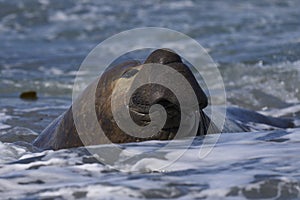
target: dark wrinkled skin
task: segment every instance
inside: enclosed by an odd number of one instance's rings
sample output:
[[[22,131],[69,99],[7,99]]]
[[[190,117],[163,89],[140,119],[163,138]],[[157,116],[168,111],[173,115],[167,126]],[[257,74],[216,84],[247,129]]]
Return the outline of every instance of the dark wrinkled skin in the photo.
[[[91,95],[95,95],[95,108],[98,121],[109,140],[114,143],[122,143],[135,142],[149,140],[169,140],[174,138],[180,124],[180,107],[177,98],[169,89],[157,84],[147,84],[136,90],[131,97],[129,107],[131,118],[138,126],[145,126],[150,123],[149,112],[150,107],[155,104],[160,104],[165,108],[167,115],[167,120],[162,130],[148,138],[140,138],[134,137],[123,132],[118,126],[114,120],[111,109],[111,95],[117,81],[122,78],[128,79],[133,78],[138,71],[138,67],[141,63],[134,61],[129,61],[108,69],[103,74],[98,83],[92,83],[97,84],[96,95],[91,92],[90,86],[85,89],[83,93],[76,102],[80,104],[80,110],[74,115],[81,115],[86,114],[87,120],[83,126],[86,130],[86,134],[90,134],[91,141],[88,142],[88,145],[93,145],[107,143],[105,136],[99,138],[95,133],[97,131],[92,129],[88,119],[88,113],[90,108],[86,108],[85,102]],[[157,63],[169,66],[181,73],[189,82],[196,94],[200,110],[200,120],[197,135],[205,135],[209,133],[217,133],[221,132],[202,111],[208,104],[208,100],[191,71],[181,60],[180,56],[168,50],[159,49],[151,53],[149,57],[146,59],[145,64],[152,63]],[[74,123],[72,105],[70,108],[47,127],[33,143],[36,146],[42,149],[53,149],[55,150],[83,146]],[[248,127],[238,124],[231,120],[227,120],[225,127],[222,132],[240,132],[249,131]],[[257,113],[254,118],[260,118],[267,122],[270,119]],[[212,126],[208,133],[208,125]],[[288,123],[283,122],[286,127]],[[97,141],[92,139],[97,137]]]

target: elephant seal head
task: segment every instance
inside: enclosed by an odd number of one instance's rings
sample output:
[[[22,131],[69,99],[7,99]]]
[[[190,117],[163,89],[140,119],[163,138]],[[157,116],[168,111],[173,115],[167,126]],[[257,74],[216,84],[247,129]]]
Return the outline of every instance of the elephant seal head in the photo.
[[[154,131],[152,135],[144,136],[150,133],[136,135],[132,135],[118,126],[117,121],[114,117],[112,110],[118,115],[118,113],[124,113],[124,110],[118,108],[124,103],[124,97],[132,85],[137,84],[136,79],[143,67],[147,68],[150,65],[164,65],[175,70],[183,76],[187,81],[196,95],[198,112],[200,115],[200,122],[194,122],[199,124],[198,135],[205,135],[210,121],[206,115],[201,110],[206,107],[208,103],[207,97],[201,88],[189,67],[183,63],[181,57],[171,50],[165,49],[158,49],[151,53],[147,58],[143,64],[133,63],[124,64],[111,68],[104,73],[98,83],[96,94],[96,108],[98,120],[105,134],[111,142],[116,143],[132,142],[150,140],[169,140],[175,137],[181,122],[181,114],[182,109],[176,95],[167,87],[163,85],[154,83],[143,84],[132,92],[128,105],[129,115],[125,120],[132,120],[137,126],[145,127],[155,120],[151,115],[151,107],[154,105],[160,105],[165,109],[166,115],[166,120],[164,125],[159,131]],[[163,72],[157,75],[157,79],[166,79],[168,75]],[[190,105],[189,112],[195,112],[195,106]],[[113,109],[111,103],[113,95],[115,99]],[[112,93],[118,86],[118,92]],[[174,82],[174,87],[179,83]],[[146,73],[144,80],[148,78]],[[191,121],[188,125],[191,126]],[[186,91],[180,91],[183,93]]]

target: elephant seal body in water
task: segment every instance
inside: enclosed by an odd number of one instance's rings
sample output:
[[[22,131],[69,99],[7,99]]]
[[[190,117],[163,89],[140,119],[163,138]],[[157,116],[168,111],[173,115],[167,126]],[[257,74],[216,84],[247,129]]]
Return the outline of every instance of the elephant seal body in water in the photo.
[[[110,68],[104,72],[99,81],[91,84],[96,84],[96,94],[91,90],[91,86],[88,86],[76,101],[80,106],[77,112],[73,113],[72,105],[68,110],[52,122],[38,137],[33,144],[42,149],[52,149],[56,150],[64,148],[83,146],[83,143],[79,135],[74,122],[74,116],[80,115],[87,119],[84,126],[88,131],[92,138],[96,138],[95,131],[90,129],[88,109],[85,103],[87,99],[91,97],[91,95],[95,95],[95,102],[94,104],[98,122],[106,136],[100,137],[95,141],[91,140],[87,145],[92,145],[106,143],[107,139],[113,143],[124,143],[151,140],[166,140],[173,139],[177,133],[181,118],[180,106],[176,97],[169,89],[157,84],[146,84],[136,90],[131,97],[129,104],[129,108],[130,116],[137,125],[142,126],[148,125],[151,120],[149,113],[150,107],[155,104],[163,106],[167,115],[166,123],[159,132],[151,136],[142,138],[126,134],[119,128],[112,114],[111,101],[112,93],[117,83],[127,86],[127,81],[135,78],[142,64],[137,61],[129,61]],[[231,132],[240,132],[249,131],[249,127],[243,124],[244,121],[249,121],[260,122],[280,127],[289,127],[288,122],[277,120],[249,111],[234,109],[230,111],[223,130],[219,130],[204,112],[203,110],[208,104],[208,99],[198,83],[190,69],[185,65],[177,54],[168,50],[159,49],[151,53],[144,64],[155,63],[169,66],[181,74],[188,81],[195,93],[197,98],[200,118],[197,135],[205,135],[210,133]],[[239,116],[244,114],[252,117],[242,117],[241,120],[234,120]],[[234,113],[237,113],[236,118]]]

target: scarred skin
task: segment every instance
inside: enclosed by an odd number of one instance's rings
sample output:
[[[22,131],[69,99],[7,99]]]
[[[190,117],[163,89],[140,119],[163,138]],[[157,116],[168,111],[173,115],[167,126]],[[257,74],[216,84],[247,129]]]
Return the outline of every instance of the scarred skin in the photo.
[[[118,81],[134,78],[134,74],[138,73],[141,65],[139,61],[129,61],[110,68],[104,72],[100,79],[88,86],[75,102],[77,106],[77,110],[74,115],[83,117],[82,126],[82,130],[78,131],[74,123],[72,104],[69,109],[51,123],[39,136],[33,143],[34,146],[43,149],[51,149],[55,150],[83,146],[83,143],[78,132],[83,132],[88,135],[88,141],[84,141],[84,145],[91,145],[104,144],[109,142],[116,143],[121,143],[136,142],[150,140],[169,140],[174,138],[178,129],[180,122],[180,107],[176,96],[167,88],[160,85],[148,84],[138,89],[131,98],[129,106],[130,113],[132,120],[138,125],[145,126],[150,122],[149,113],[150,107],[154,104],[159,104],[163,106],[167,113],[167,120],[162,130],[150,137],[144,138],[134,137],[123,132],[116,123],[113,116],[111,106],[111,99],[112,93]],[[197,135],[205,135],[211,133],[220,133],[221,131],[216,127],[202,110],[207,106],[208,102],[207,97],[199,85],[192,72],[182,61],[179,55],[169,50],[159,49],[150,54],[144,64],[155,63],[166,65],[174,69],[183,75],[192,87],[196,95],[199,105],[200,120]],[[240,132],[249,131],[248,127],[238,124],[228,119],[222,132]],[[97,129],[89,123],[89,113],[93,109],[95,109],[98,122],[106,136],[101,136],[97,135]],[[95,94],[95,99],[94,108],[88,108],[86,102]],[[256,112],[255,117],[261,118],[265,121],[270,120]],[[94,85],[96,88],[96,93],[91,89]],[[289,126],[287,122],[283,122],[283,126]],[[120,97],[120,101],[124,100]]]

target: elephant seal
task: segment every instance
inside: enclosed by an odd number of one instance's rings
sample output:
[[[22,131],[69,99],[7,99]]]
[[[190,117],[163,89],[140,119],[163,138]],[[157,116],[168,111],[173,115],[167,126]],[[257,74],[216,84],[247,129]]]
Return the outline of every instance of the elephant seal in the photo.
[[[173,139],[177,132],[181,120],[180,106],[176,97],[169,89],[157,84],[146,84],[136,90],[133,94],[130,100],[129,107],[130,116],[135,123],[140,126],[146,126],[151,120],[149,116],[149,110],[152,105],[157,104],[163,106],[167,114],[166,122],[164,126],[158,133],[146,138],[141,138],[129,135],[123,132],[118,126],[112,114],[111,101],[112,92],[115,88],[117,83],[121,82],[121,84],[126,86],[127,80],[134,79],[142,64],[137,61],[128,61],[123,63],[109,68],[104,72],[99,80],[92,84],[96,84],[96,94],[93,93],[90,85],[86,88],[76,101],[80,106],[77,112],[73,113],[72,105],[68,110],[52,122],[39,136],[33,143],[34,146],[43,149],[51,149],[55,150],[83,146],[83,143],[77,131],[74,121],[74,114],[86,118],[88,123],[89,112],[85,103],[90,96],[95,94],[95,109],[98,122],[105,134],[107,138],[99,138],[95,141],[91,141],[89,145],[106,143],[107,139],[113,143],[124,143],[151,140],[169,140]],[[197,135],[204,135],[212,133],[229,132],[244,132],[250,130],[248,126],[244,126],[243,123],[238,123],[232,118],[226,119],[225,127],[223,130],[219,130],[206,114],[203,110],[208,104],[208,100],[203,90],[202,90],[189,67],[183,63],[181,57],[171,50],[159,49],[151,53],[145,61],[144,64],[154,63],[166,65],[181,73],[191,86],[195,93],[198,103],[200,118]],[[96,138],[95,131],[90,129],[90,124],[87,123],[83,125],[92,138]],[[257,113],[254,117],[262,116]],[[269,120],[262,117],[264,122]]]

